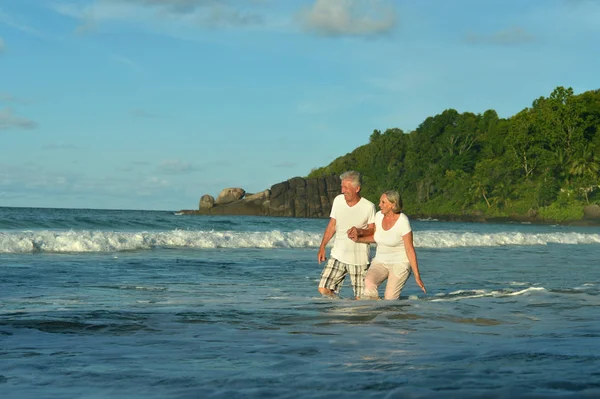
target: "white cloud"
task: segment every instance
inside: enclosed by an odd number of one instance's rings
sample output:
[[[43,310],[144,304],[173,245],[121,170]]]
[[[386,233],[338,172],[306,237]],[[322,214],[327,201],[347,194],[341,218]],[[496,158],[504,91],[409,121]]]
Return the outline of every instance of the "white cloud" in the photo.
[[[316,0],[312,7],[301,11],[299,15],[301,23],[305,30],[324,36],[370,36],[388,33],[396,26],[397,20],[395,11],[391,5],[387,5],[377,0]]]
[[[38,125],[33,121],[26,118],[16,116],[10,108],[0,109],[0,130],[21,129],[33,129]]]

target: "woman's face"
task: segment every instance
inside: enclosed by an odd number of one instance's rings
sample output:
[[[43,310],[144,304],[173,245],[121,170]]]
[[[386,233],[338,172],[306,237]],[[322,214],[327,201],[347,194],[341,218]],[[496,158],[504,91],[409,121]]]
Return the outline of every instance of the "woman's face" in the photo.
[[[381,211],[385,215],[393,211],[393,209],[394,205],[390,202],[385,194],[383,194],[380,198],[379,206]]]

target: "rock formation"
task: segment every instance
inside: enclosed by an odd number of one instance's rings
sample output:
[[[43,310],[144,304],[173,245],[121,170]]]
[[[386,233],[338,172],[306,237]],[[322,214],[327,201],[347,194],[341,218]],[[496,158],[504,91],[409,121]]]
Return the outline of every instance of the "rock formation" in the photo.
[[[274,185],[269,189],[256,194],[246,195],[244,190],[240,188],[232,188],[224,189],[216,200],[208,194],[201,196],[198,211],[181,211],[188,214],[243,215],[317,218],[328,217],[330,212],[333,200],[340,192],[340,180],[338,176],[330,176],[322,178],[306,178],[296,177]]]
[[[600,206],[595,204],[591,204],[593,205],[588,205],[584,207],[583,212],[584,210],[584,217],[585,219],[596,220],[600,220]]]
[[[200,210],[209,209],[213,207],[215,203],[215,198],[210,195],[206,194],[201,197],[199,204],[199,208]]]
[[[245,196],[245,190],[238,188],[227,188],[222,190],[215,201],[215,204],[221,205],[231,203],[239,200]]]

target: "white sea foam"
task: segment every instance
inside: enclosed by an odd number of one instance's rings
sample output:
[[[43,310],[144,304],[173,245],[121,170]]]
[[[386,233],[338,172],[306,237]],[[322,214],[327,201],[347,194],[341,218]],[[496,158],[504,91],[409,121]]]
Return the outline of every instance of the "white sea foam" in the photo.
[[[547,292],[546,288],[542,287],[528,287],[528,288],[516,291],[504,290],[486,290],[482,289],[468,290],[460,290],[445,294],[437,294],[434,299],[431,299],[432,302],[436,302],[457,301],[466,299],[470,299],[486,297],[497,297],[520,296],[540,292]]]
[[[415,247],[432,248],[473,247],[485,247],[515,245],[523,245],[530,246],[554,244],[600,244],[600,234],[587,234],[571,232],[567,233],[541,233],[537,234],[531,233],[509,232],[504,232],[489,234],[472,233],[468,232],[462,233],[433,231],[415,232]]]
[[[217,231],[193,231],[183,230],[144,232],[122,232],[93,230],[69,231],[44,230],[40,231],[0,232],[0,253],[21,253],[42,252],[65,253],[108,252],[143,250],[158,247],[198,248],[315,248],[319,246],[322,236],[321,232],[316,233],[303,231],[284,232],[277,230],[262,232]],[[447,232],[444,231],[424,231],[415,233],[415,247],[420,248],[488,247],[518,245],[529,246],[556,244],[600,244],[600,234],[587,234],[571,232],[565,233],[528,234],[524,233],[504,232],[489,234]]]
[[[320,243],[321,235],[299,231],[291,232],[272,231],[266,232],[228,232],[175,230],[162,232],[122,232],[100,231],[31,231],[0,233],[0,253],[56,252],[60,253],[103,252],[114,252],[150,249],[158,247],[203,248],[292,248],[317,247]]]

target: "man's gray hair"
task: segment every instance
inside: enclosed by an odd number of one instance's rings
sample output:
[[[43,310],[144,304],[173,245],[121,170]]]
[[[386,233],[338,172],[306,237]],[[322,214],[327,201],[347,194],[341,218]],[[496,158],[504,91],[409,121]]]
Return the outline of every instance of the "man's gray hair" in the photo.
[[[341,181],[347,180],[351,181],[351,182],[354,187],[361,187],[362,183],[361,179],[361,175],[359,172],[350,170],[352,171],[347,171],[341,174],[340,177]]]
[[[383,193],[387,198],[389,202],[393,205],[393,207],[392,211],[397,214],[397,213],[401,213],[403,208],[403,203],[400,195],[397,191],[393,190],[390,190]]]

